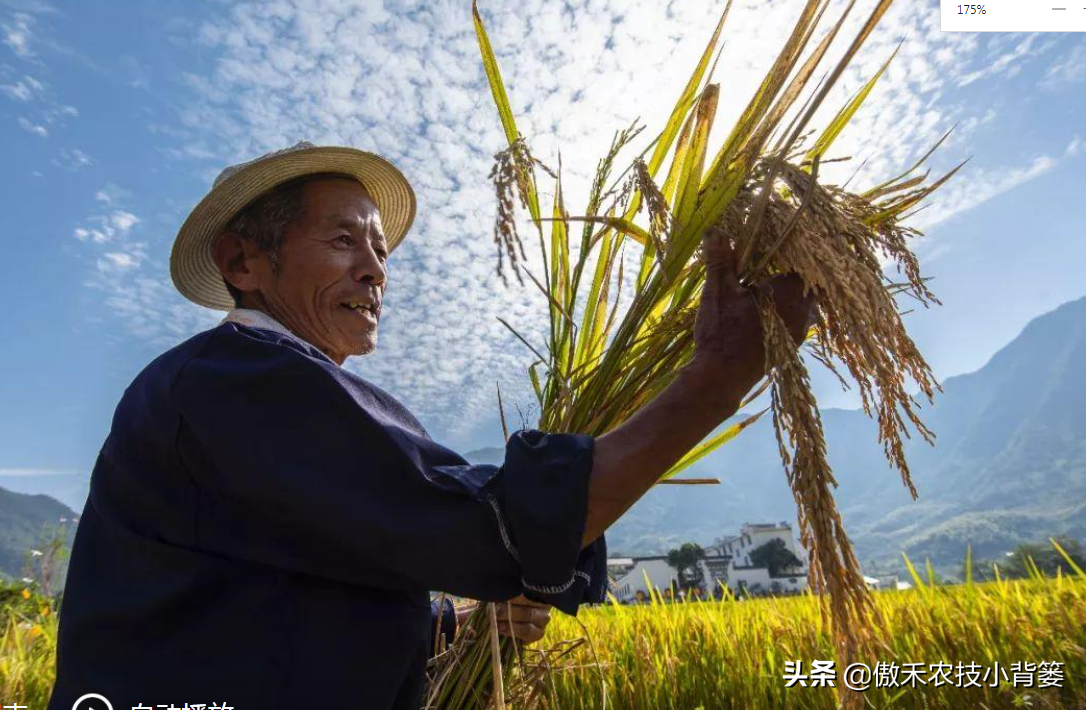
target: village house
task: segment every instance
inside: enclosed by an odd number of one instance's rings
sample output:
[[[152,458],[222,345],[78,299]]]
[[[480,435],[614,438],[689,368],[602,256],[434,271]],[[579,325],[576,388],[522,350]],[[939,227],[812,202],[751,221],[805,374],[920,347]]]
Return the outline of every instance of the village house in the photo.
[[[744,523],[738,535],[725,537],[715,545],[705,548],[705,557],[699,561],[704,593],[721,596],[721,585],[726,586],[733,595],[801,592],[807,587],[806,552],[795,538],[790,524],[786,522],[775,523]],[[650,587],[664,593],[671,588],[678,589],[678,571],[669,565],[665,555],[639,557],[615,558],[608,559],[608,574],[611,581],[611,592],[620,602],[629,603],[648,600]],[[781,569],[774,576],[767,567],[754,565],[749,556],[756,548],[777,538],[802,562],[799,566]]]

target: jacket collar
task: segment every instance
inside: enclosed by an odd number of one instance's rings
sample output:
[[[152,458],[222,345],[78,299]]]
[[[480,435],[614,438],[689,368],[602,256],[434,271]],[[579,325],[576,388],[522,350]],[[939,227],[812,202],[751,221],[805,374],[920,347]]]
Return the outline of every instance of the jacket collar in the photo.
[[[311,348],[320,353],[322,357],[335,364],[325,353],[315,346],[298,336],[277,320],[262,311],[244,308],[235,308],[227,313],[219,325],[229,322],[236,323],[250,327],[273,331],[289,337],[298,342]]]

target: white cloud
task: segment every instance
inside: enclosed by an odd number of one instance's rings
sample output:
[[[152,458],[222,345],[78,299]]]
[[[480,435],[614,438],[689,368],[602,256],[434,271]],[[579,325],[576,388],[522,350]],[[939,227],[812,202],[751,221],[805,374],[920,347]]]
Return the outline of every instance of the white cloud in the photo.
[[[19,101],[25,102],[29,101],[36,96],[42,93],[44,88],[41,82],[30,76],[26,76],[12,84],[0,85],[0,90],[10,98]]]
[[[94,194],[94,200],[106,211],[89,215],[73,232],[73,237],[85,245],[90,272],[83,285],[101,293],[104,302],[132,334],[154,347],[167,348],[196,332],[215,325],[221,316],[184,301],[171,285],[165,258],[149,259],[151,251],[147,240],[139,238],[147,228],[142,218],[126,208],[136,198],[130,190],[112,183],[108,183]]]
[[[107,274],[113,274],[135,268],[139,265],[144,255],[139,252],[106,252],[97,261],[97,265],[98,271]]]
[[[127,233],[139,220],[136,216],[128,212],[122,210],[118,210],[110,215],[109,220],[113,227],[122,233]]]
[[[27,477],[40,476],[63,475],[73,475],[78,471],[67,469],[20,468],[0,468],[0,476],[12,476]]]
[[[1012,77],[1021,71],[1023,59],[1043,53],[1050,45],[1041,42],[1038,34],[1020,35],[1016,33],[1007,33],[1002,37],[998,37],[991,43],[992,47],[988,60],[979,68],[960,77],[956,83],[961,87],[967,86],[982,78],[994,75],[1001,75],[1004,79]],[[1014,42],[1013,47],[1007,48],[1004,42]]]
[[[60,166],[72,171],[75,171],[93,164],[93,162],[89,156],[81,150],[77,148],[71,149],[63,149],[60,153],[60,161],[53,161]]]
[[[108,183],[105,187],[95,193],[95,199],[106,204],[111,204],[125,199],[131,197],[131,192],[112,183]]]
[[[929,199],[930,207],[917,214],[909,223],[920,229],[928,229],[936,224],[975,207],[1022,184],[1046,174],[1058,166],[1060,159],[1045,155],[1038,155],[1025,165],[1010,167],[1002,167],[996,170],[972,170],[961,180],[948,182]],[[1071,155],[1069,146],[1067,154]]]
[[[218,56],[213,73],[186,78],[197,97],[184,108],[170,157],[198,161],[200,173],[213,176],[221,167],[306,138],[317,143],[348,144],[390,156],[418,189],[419,211],[412,233],[394,255],[379,352],[349,366],[391,390],[415,411],[451,427],[470,428],[482,415],[494,412],[494,380],[513,401],[528,402],[526,350],[495,320],[500,314],[536,342],[542,341],[543,305],[533,286],[503,288],[494,276],[493,195],[487,180],[492,154],[504,144],[482,69],[467,3],[460,0],[385,2],[377,0],[278,0],[274,2],[235,2],[198,31],[199,40]],[[483,10],[521,129],[537,155],[552,165],[561,147],[570,210],[577,214],[596,164],[615,132],[639,115],[647,127],[642,145],[659,130],[716,21],[721,3],[698,0],[676,3],[639,3],[632,0],[587,0],[571,4],[530,0],[520,3],[485,3]],[[876,71],[903,35],[908,39],[860,114],[835,146],[834,155],[855,155],[855,163],[826,166],[825,179],[839,182],[867,158],[856,184],[869,184],[906,166],[958,121],[962,126],[941,151],[943,164],[960,157],[972,136],[994,120],[994,109],[955,98],[960,87],[999,81],[1049,49],[1049,42],[1034,37],[942,33],[930,3],[900,3],[893,7],[831,96],[815,127]],[[762,78],[798,9],[795,4],[738,0],[732,10],[717,75],[723,91],[713,143],[718,146]],[[173,308],[167,320],[179,328],[213,322],[168,289],[150,288],[146,262],[115,283],[110,303],[148,337],[163,337],[154,315]],[[1052,168],[1042,160],[1010,171],[996,164],[980,174],[986,189],[954,195],[959,211]],[[840,50],[865,18],[859,8],[844,29]],[[140,322],[133,313],[152,313]]]
[[[57,11],[53,6],[41,0],[0,0],[0,5],[5,5],[15,10],[20,11],[41,14],[47,14],[56,13]]]
[[[67,105],[58,105],[46,109],[43,115],[45,122],[52,124],[61,123],[65,119],[78,117],[79,113],[77,109],[73,106]]]
[[[42,125],[34,123],[24,117],[19,117],[18,121],[18,125],[27,131],[41,137],[48,137],[49,133],[46,127]]]
[[[16,12],[11,17],[10,21],[0,23],[0,33],[3,37],[2,41],[20,58],[28,58],[34,56],[30,46],[33,35],[31,28],[34,22],[34,18],[26,13]]]
[[[1086,46],[1079,43],[1061,58],[1051,64],[1045,75],[1042,84],[1047,88],[1057,90],[1086,79]]]
[[[0,75],[8,82],[0,85],[0,92],[10,99],[25,104],[33,117],[23,115],[17,119],[18,126],[40,137],[46,138],[68,125],[69,121],[79,116],[79,110],[74,106],[60,102],[46,82],[37,77],[25,74],[18,78],[14,78],[15,70],[7,65],[0,65]],[[16,55],[26,60],[30,66],[44,71],[45,65],[30,48],[33,35],[31,28],[35,22],[34,16],[22,12],[15,12],[8,21],[0,22],[0,36]],[[65,157],[63,162],[53,159],[53,164],[65,169],[78,169],[78,162]],[[43,4],[34,4],[34,12],[45,13],[51,11]]]
[[[76,239],[101,244],[126,238],[130,230],[140,221],[137,216],[127,211],[118,209],[108,214],[102,215],[94,215],[87,218],[87,222],[92,226],[85,226],[77,227],[73,233]],[[107,194],[103,191],[99,191],[98,196]]]
[[[120,58],[119,64],[121,71],[126,77],[125,81],[127,85],[133,88],[140,88],[145,89],[149,87],[152,74],[152,70],[150,66],[140,61],[135,57],[131,55],[125,55]]]
[[[1065,161],[1078,155],[1086,146],[1081,138],[1075,135],[1060,154],[1053,156],[1043,154],[1035,156],[1026,164],[1011,166],[1002,166],[997,169],[976,169],[968,172],[962,180],[948,182],[930,198],[930,207],[919,213],[910,223],[921,229],[928,229],[936,224],[975,207],[1018,186],[1042,176],[1057,168]],[[937,252],[933,251],[928,254],[928,259]]]

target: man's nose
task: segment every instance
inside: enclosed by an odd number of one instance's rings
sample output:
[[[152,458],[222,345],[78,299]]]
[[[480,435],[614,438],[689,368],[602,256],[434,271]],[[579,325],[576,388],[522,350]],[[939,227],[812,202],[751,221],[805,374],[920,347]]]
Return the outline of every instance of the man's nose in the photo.
[[[353,278],[357,281],[368,281],[377,286],[382,286],[386,280],[387,274],[385,267],[372,245],[366,244],[360,249],[356,250],[356,259],[352,271]]]

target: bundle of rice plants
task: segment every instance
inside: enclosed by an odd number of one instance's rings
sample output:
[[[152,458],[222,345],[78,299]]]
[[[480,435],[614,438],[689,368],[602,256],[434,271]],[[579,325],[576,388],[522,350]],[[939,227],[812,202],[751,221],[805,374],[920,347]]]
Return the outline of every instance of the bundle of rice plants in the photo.
[[[742,284],[754,287],[776,273],[795,272],[818,297],[817,319],[804,348],[807,354],[856,386],[864,411],[878,422],[878,439],[912,495],[916,496],[902,445],[910,427],[929,443],[933,436],[920,419],[911,386],[930,401],[939,385],[904,327],[895,297],[904,294],[925,305],[935,303],[908,243],[921,234],[903,221],[962,165],[930,183],[919,171],[938,143],[900,176],[858,192],[818,181],[820,164],[893,59],[893,54],[817,135],[807,129],[813,116],[893,1],[879,0],[841,58],[812,91],[806,91],[856,1],[814,42],[829,0],[806,0],[785,44],[722,145],[710,155],[708,141],[720,96],[712,61],[731,7],[730,0],[663,130],[617,179],[612,175],[619,156],[643,130],[636,124],[619,131],[598,166],[582,217],[567,214],[560,171],[544,170],[555,181],[551,215],[542,214],[537,183],[542,166],[519,131],[477,6],[472,9],[482,59],[509,147],[497,154],[492,176],[499,205],[494,233],[500,258],[508,258],[515,273],[528,275],[550,307],[546,344],[538,346],[505,323],[537,358],[527,371],[538,402],[540,430],[601,435],[623,423],[667,386],[693,353],[693,323],[706,272],[697,250],[709,231],[724,235],[734,252]],[[841,666],[879,644],[879,621],[833,499],[835,480],[827,460],[825,439],[805,360],[764,292],[758,292],[768,376],[749,396],[748,403],[767,389],[780,454],[797,506],[801,539],[808,552],[811,585],[820,595],[823,623],[830,623]],[[507,640],[500,651],[483,642],[489,630],[483,612],[478,612],[449,653],[435,661],[430,708],[483,707],[493,700],[492,663],[502,663],[506,676],[516,654]],[[733,438],[758,417],[758,413],[711,435],[662,476],[666,480]],[[515,215],[517,203],[529,213],[543,263],[539,277],[528,269]],[[636,273],[625,279],[625,247],[641,250]],[[527,673],[516,681],[536,694],[544,685]],[[626,281],[633,282],[629,305],[619,312],[620,291]],[[579,244],[571,245],[571,229],[581,224]],[[901,274],[897,283],[885,275],[890,264]]]

